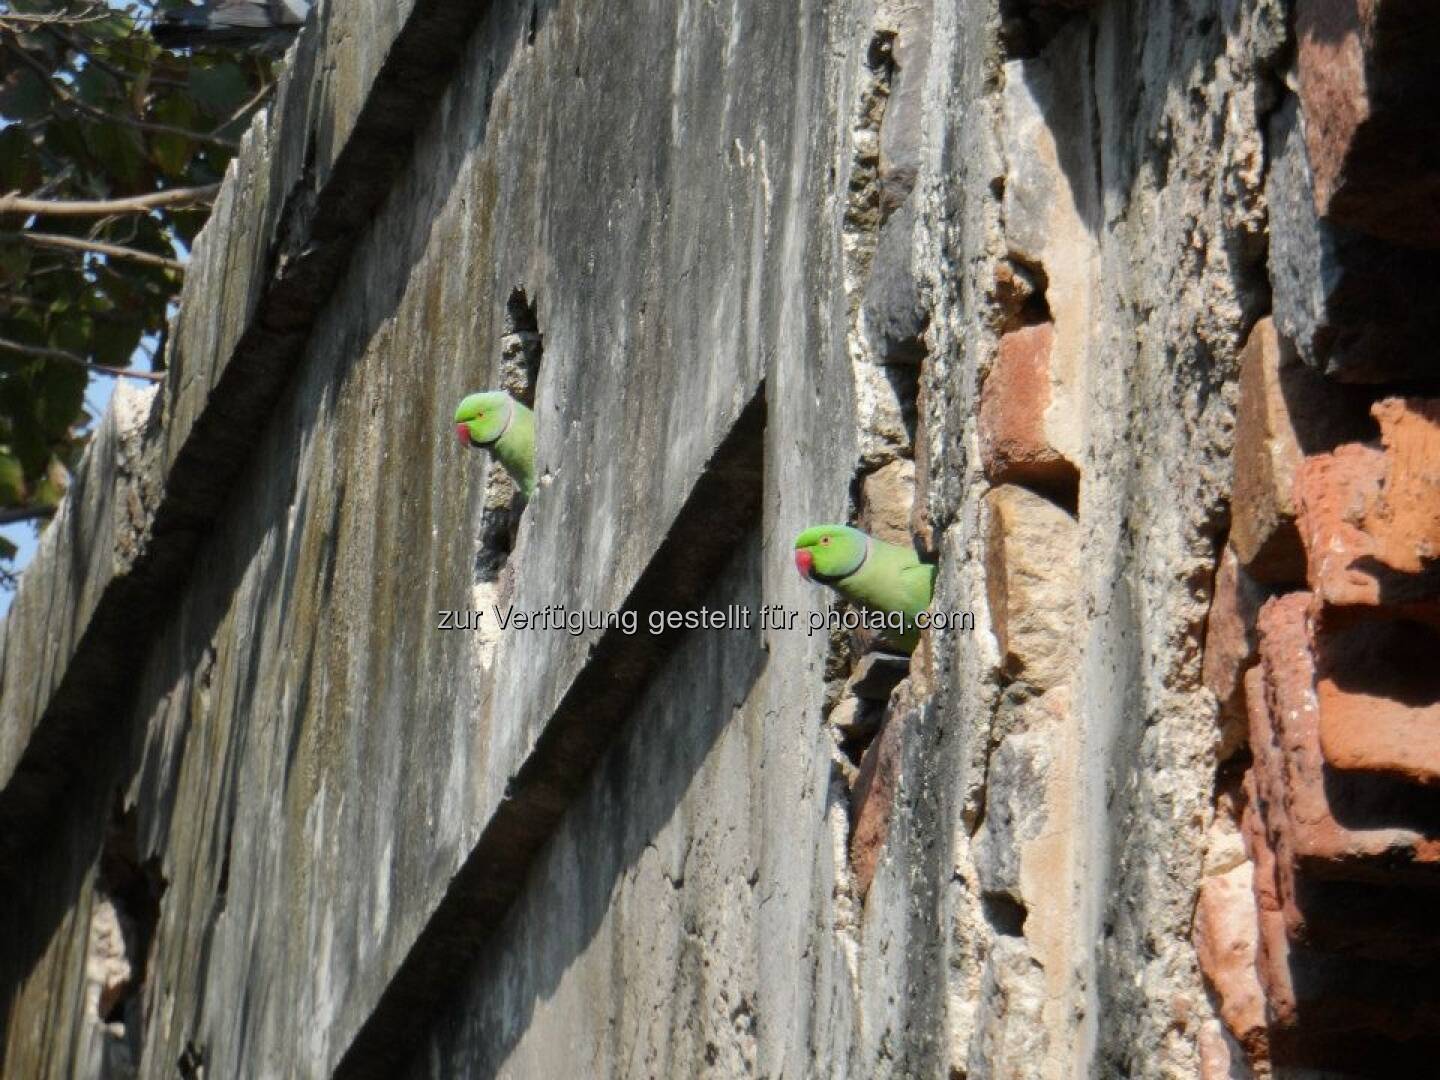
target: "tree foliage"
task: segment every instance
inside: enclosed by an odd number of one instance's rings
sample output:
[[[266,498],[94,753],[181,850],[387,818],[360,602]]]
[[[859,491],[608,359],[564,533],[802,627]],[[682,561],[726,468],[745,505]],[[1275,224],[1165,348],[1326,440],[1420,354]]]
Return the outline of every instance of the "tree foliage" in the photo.
[[[268,64],[260,57],[225,54],[175,55],[158,48],[147,32],[153,8],[110,6],[100,0],[0,0],[0,523],[50,514],[89,436],[84,394],[90,379],[108,371],[158,379],[167,315],[182,278],[184,257],[209,212],[209,202],[250,116],[269,88]],[[0,537],[0,578],[15,549]]]

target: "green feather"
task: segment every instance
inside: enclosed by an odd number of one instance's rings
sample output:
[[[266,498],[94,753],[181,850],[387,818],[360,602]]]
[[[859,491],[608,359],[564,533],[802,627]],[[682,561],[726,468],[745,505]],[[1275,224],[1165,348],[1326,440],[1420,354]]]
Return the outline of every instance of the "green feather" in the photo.
[[[516,411],[508,430],[492,445],[492,450],[527,498],[532,495],[535,487],[535,425],[533,412],[517,401],[514,406]]]
[[[501,463],[526,497],[533,494],[535,483],[535,425],[533,412],[504,391],[491,391],[472,394],[463,399],[456,411],[455,422],[466,430],[470,447],[489,449]]]
[[[921,562],[915,550],[871,537],[857,529],[840,525],[821,525],[805,530],[796,538],[795,549],[810,552],[815,574],[842,596],[869,609],[885,613],[902,613],[905,618],[905,629],[899,636],[881,635],[888,644],[909,654],[918,643],[919,631],[914,623],[915,617],[928,608],[932,599],[936,566]]]

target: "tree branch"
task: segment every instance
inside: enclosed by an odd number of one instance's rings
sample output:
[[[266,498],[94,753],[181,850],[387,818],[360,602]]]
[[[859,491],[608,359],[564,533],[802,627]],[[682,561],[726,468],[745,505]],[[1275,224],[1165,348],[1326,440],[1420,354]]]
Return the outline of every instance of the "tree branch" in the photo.
[[[46,519],[53,517],[56,511],[56,507],[12,507],[0,509],[0,527],[33,520]]]
[[[44,200],[12,194],[0,195],[0,214],[11,213],[36,214],[54,216],[102,216],[148,210],[152,208],[180,203],[189,203],[211,199],[220,189],[219,183],[203,186],[169,189],[144,195],[106,200]]]
[[[161,381],[164,377],[164,373],[146,372],[94,363],[66,350],[42,346],[30,345],[0,337],[0,348],[44,359],[58,360],[80,366],[92,371],[118,377],[134,378],[155,382]]]
[[[121,124],[139,130],[157,134],[171,134],[223,147],[233,151],[238,149],[238,141],[165,124],[106,112],[78,98],[62,85],[54,80],[44,66],[16,43],[6,41],[6,47],[9,52],[37,74],[51,95],[82,114],[101,122]]]
[[[0,16],[0,26],[10,23],[17,23],[25,25],[27,29],[35,26],[80,25],[100,21],[110,17],[113,13],[98,5],[86,5],[90,9],[79,13],[59,12],[44,14],[36,14],[8,11]]]
[[[186,269],[185,264],[174,259],[117,245],[74,237],[54,234],[23,231],[10,234],[36,246],[63,248],[99,254],[172,270],[183,273]]]
[[[243,104],[224,122],[218,126],[216,130],[222,130],[234,123],[254,108],[262,103],[265,99],[275,88],[275,82],[263,82],[252,97]]]

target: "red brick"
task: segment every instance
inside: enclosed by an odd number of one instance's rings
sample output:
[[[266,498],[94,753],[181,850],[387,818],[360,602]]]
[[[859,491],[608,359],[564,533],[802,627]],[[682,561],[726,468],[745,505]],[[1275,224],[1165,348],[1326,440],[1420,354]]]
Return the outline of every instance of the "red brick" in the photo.
[[[852,827],[850,846],[851,865],[858,893],[863,897],[870,887],[888,834],[901,772],[904,731],[911,712],[891,709],[878,734],[863,754],[851,797]]]
[[[1297,0],[1295,11],[1298,52],[1299,95],[1305,121],[1306,149],[1313,175],[1315,212],[1331,221],[1405,245],[1440,247],[1440,166],[1435,153],[1440,130],[1435,104],[1440,91],[1440,71],[1432,54],[1440,33],[1440,14],[1432,0]]]
[[[1252,880],[1252,865],[1244,862],[1224,873],[1203,878],[1195,916],[1194,942],[1201,971],[1214,994],[1221,1019],[1229,1032],[1251,1058],[1264,1056],[1267,1040],[1265,997],[1256,969],[1258,940],[1257,919]]]
[[[1056,447],[1050,433],[1048,413],[1053,401],[1051,363],[1054,334],[1053,323],[1024,326],[1001,336],[998,357],[983,386],[980,410],[980,437],[982,464],[986,475],[993,483],[1016,482],[1032,486],[1072,489],[1079,479],[1075,468]]]
[[[1421,514],[1397,509],[1383,496],[1392,465],[1383,450],[1369,445],[1351,444],[1305,459],[1298,470],[1295,491],[1297,522],[1306,553],[1308,584],[1325,605],[1360,606],[1376,609],[1372,615],[1440,622],[1440,562],[1429,563],[1421,573],[1405,573],[1386,564],[1380,556],[1398,548],[1413,551]]]
[[[1416,783],[1440,784],[1440,634],[1440,629],[1408,620],[1347,620],[1335,628],[1323,624],[1317,633],[1318,693],[1321,745],[1326,763],[1337,769],[1391,774]]]
[[[1227,545],[1222,555],[1216,578],[1211,606],[1207,617],[1202,674],[1204,685],[1216,696],[1221,708],[1222,744],[1217,756],[1222,761],[1246,741],[1243,675],[1256,659],[1255,620],[1266,593],[1240,565],[1232,547]]]
[[[1307,593],[1294,593],[1267,601],[1258,618],[1261,666],[1247,681],[1251,745],[1255,758],[1256,789],[1262,815],[1278,858],[1292,862],[1294,872],[1315,878],[1440,886],[1440,818],[1433,793],[1368,775],[1327,770],[1320,746],[1315,664],[1310,645],[1308,620],[1313,598]]]
[[[1365,416],[1363,403],[1350,389],[1341,387],[1306,367],[1268,317],[1253,328],[1240,359],[1240,381],[1233,455],[1234,473],[1230,542],[1248,573],[1258,581],[1279,585],[1305,581],[1304,555],[1295,523],[1294,479],[1304,456],[1368,437],[1374,429]]]
[[[1434,1033],[1440,1023],[1440,989],[1430,969],[1402,966],[1354,956],[1340,956],[1291,941],[1275,881],[1281,860],[1271,851],[1253,801],[1241,825],[1253,866],[1257,922],[1256,970],[1266,997],[1269,1059],[1272,1063],[1358,1071],[1362,1075],[1375,1075],[1378,1063],[1399,1068],[1430,1067],[1439,1044]],[[1381,1071],[1382,1075],[1419,1075],[1423,1073],[1397,1073]]]
[[[1379,423],[1386,454],[1386,475],[1382,492],[1367,509],[1363,527],[1374,539],[1374,556],[1395,571],[1416,575],[1433,568],[1440,555],[1440,399],[1411,399],[1393,398],[1377,403],[1372,411]]]
[[[1242,819],[1242,835],[1251,861],[1265,870],[1255,887],[1257,902],[1266,910],[1278,914],[1288,940],[1325,952],[1354,955],[1406,965],[1440,962],[1440,935],[1435,932],[1433,913],[1436,896],[1432,890],[1388,886],[1372,881],[1357,882],[1313,880],[1297,874],[1290,859],[1278,859],[1255,804],[1258,778],[1253,770],[1246,776],[1246,790],[1253,798]]]

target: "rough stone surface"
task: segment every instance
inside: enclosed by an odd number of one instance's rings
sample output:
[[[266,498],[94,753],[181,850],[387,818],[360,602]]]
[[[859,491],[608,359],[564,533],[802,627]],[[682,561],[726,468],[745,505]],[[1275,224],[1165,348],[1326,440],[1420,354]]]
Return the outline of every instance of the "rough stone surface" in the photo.
[[[164,889],[143,979],[123,1007],[141,1076],[874,1076],[1196,1076],[1218,1023],[1191,940],[1216,786],[1215,698],[1202,681],[1203,632],[1229,507],[1239,351],[1269,304],[1266,126],[1291,49],[1284,4],[1099,4],[1082,13],[1032,11],[1020,51],[998,5],[914,1],[655,5],[617,14],[576,0],[393,3],[320,3],[196,244],[159,405],[103,431],[6,624],[0,707],[0,814],[8,839],[0,961],[5,1073],[46,1078],[122,1074],[118,1040],[84,1019],[86,950],[105,834],[119,805]],[[859,516],[865,475],[914,458],[917,535],[939,559],[935,608],[974,620],[927,634],[892,709],[893,784],[859,808],[880,841],[853,864],[848,752],[821,718],[843,684],[828,637],[803,628],[831,599],[793,574],[787,543],[804,524]],[[1049,440],[1084,480],[1062,507],[1012,485],[988,496],[977,414],[1004,332],[1053,323]],[[539,491],[515,521],[487,471],[444,435],[457,396],[491,382],[515,387],[524,334],[538,334]],[[799,613],[799,628],[658,634],[594,631],[438,630],[439,613],[479,604],[605,611],[773,602]],[[1038,808],[1017,813],[1024,762],[1044,758]],[[517,292],[534,308],[533,330],[511,317]]]
[[[1084,390],[1085,362],[1093,320],[1091,281],[1095,254],[1085,221],[1087,189],[1076,185],[1069,154],[1076,148],[1065,140],[1079,138],[1088,130],[1089,118],[1083,115],[1083,96],[1073,92],[1071,65],[1085,65],[1077,34],[1062,34],[1040,58],[1007,64],[1003,97],[1005,173],[1002,212],[1008,254],[1046,283],[1040,305],[1051,326],[1017,330],[1018,337],[1001,338],[999,353],[985,385],[995,413],[994,435],[986,433],[982,399],[982,454],[989,440],[998,459],[1007,456],[1004,443],[1016,439],[1033,454],[1061,459],[1048,464],[1070,486],[1083,443],[1080,397]],[[1019,394],[1037,394],[1044,387],[1044,401],[1026,402]]]
[[[883,653],[870,653],[859,659],[845,687],[849,693],[863,700],[881,702],[889,700],[892,691],[909,672],[910,662],[907,657]]]
[[[1339,956],[1292,943],[1288,935],[1275,881],[1277,859],[1264,843],[1251,843],[1258,921],[1257,970],[1266,995],[1270,1062],[1278,1066],[1294,1065],[1334,1069],[1343,1074],[1371,1075],[1380,1061],[1384,1069],[1423,1070],[1437,1048],[1434,1027],[1438,1006],[1433,979],[1426,969]],[[1246,835],[1256,835],[1259,829],[1247,826]]]
[[[1217,758],[1223,761],[1246,742],[1248,723],[1245,702],[1244,675],[1256,661],[1255,622],[1267,592],[1241,567],[1233,547],[1226,545],[1216,575],[1211,606],[1206,619],[1202,676],[1205,684],[1220,704],[1222,722]]]
[[[865,531],[887,541],[909,547],[911,543],[911,513],[914,500],[915,478],[915,462],[905,459],[897,459],[866,475],[862,483],[860,524]]]
[[[888,837],[903,766],[903,745],[907,723],[913,725],[914,718],[902,712],[891,712],[863,756],[851,799],[852,833],[850,840],[850,857],[857,893],[863,897],[869,890]]]
[[[991,522],[986,561],[991,613],[1008,675],[1042,691],[1061,685],[1072,675],[1078,648],[1073,613],[1077,570],[1074,545],[1075,521],[1070,515],[1046,499],[1015,485],[1004,485],[988,493],[985,500]]]
[[[1435,380],[1439,376],[1431,346],[1440,334],[1440,312],[1427,300],[1440,285],[1440,266],[1431,252],[1391,244],[1316,216],[1315,191],[1295,101],[1291,98],[1271,118],[1270,142],[1276,157],[1265,184],[1271,224],[1270,274],[1274,291],[1274,317],[1278,330],[1292,341],[1304,362],[1326,374],[1347,382],[1374,383],[1411,379]]]

